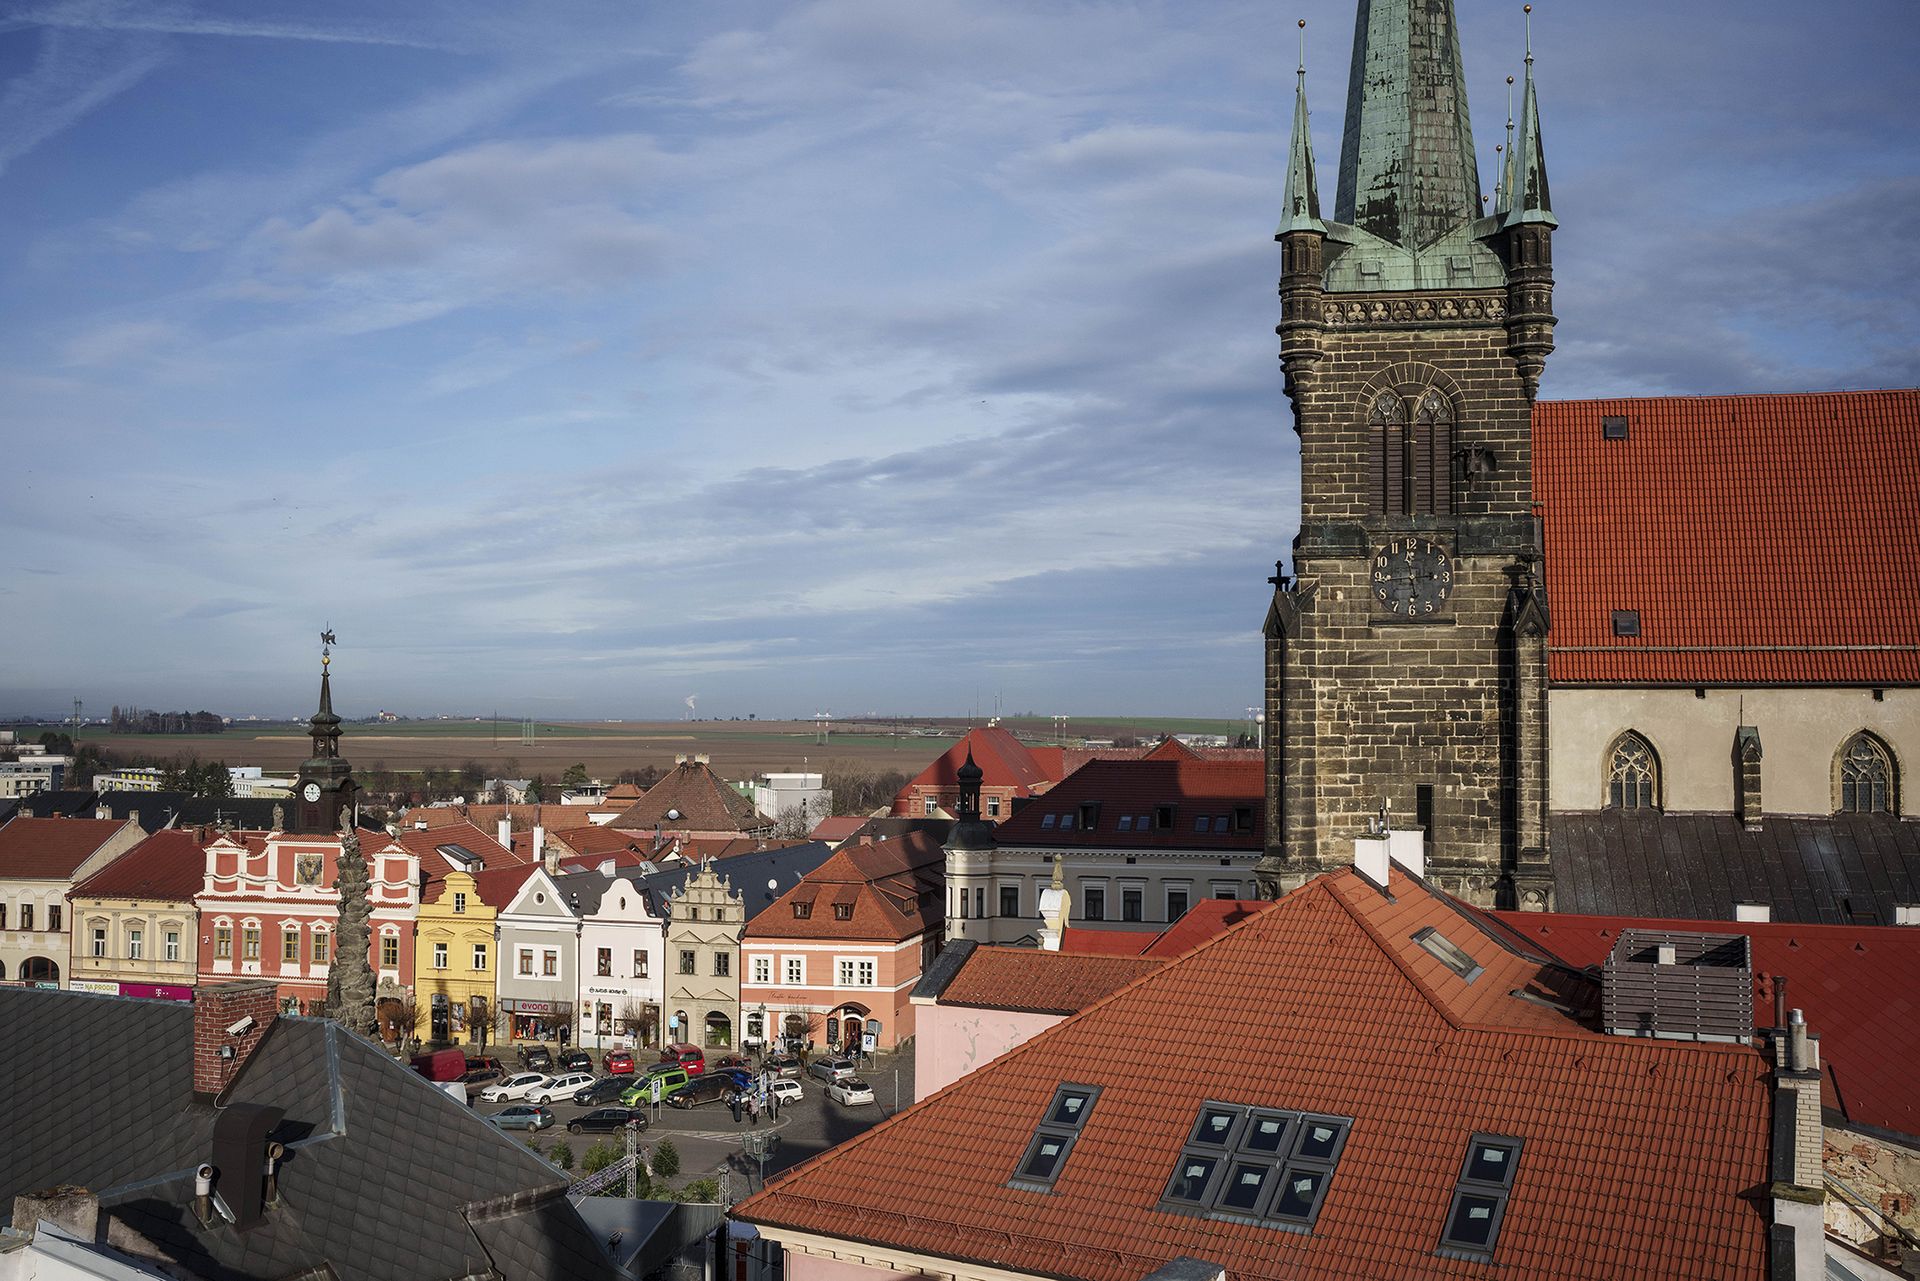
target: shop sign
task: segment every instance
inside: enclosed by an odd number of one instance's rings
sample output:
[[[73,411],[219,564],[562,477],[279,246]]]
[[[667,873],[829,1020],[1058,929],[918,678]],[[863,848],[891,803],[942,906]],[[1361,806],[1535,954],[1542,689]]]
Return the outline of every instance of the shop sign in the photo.
[[[584,989],[588,994],[600,996],[622,997],[628,995],[627,989],[616,987],[606,987],[590,985]]]
[[[534,1000],[521,1000],[516,1002],[509,1002],[509,1006],[514,1012],[524,1014],[549,1014],[553,1012],[551,1002]]]
[[[126,996],[153,999],[181,1001],[191,1002],[194,998],[194,989],[188,986],[123,983],[120,985],[120,994]]]
[[[71,990],[75,991],[113,995],[120,995],[122,986],[116,981],[107,981],[76,979],[71,981]]]

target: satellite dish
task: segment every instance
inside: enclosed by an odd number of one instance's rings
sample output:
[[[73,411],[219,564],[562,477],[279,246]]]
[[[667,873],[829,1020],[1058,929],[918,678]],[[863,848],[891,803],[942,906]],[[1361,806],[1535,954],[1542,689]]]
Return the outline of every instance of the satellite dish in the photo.
[[[770,890],[777,890],[777,878],[770,878],[767,883],[767,888]]]
[[[679,820],[682,816],[676,807],[667,811],[666,816],[669,820]]]

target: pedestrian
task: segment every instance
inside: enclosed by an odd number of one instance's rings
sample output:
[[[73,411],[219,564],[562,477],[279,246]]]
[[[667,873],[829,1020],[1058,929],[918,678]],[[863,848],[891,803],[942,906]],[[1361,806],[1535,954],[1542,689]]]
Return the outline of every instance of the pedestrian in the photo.
[[[747,1111],[752,1124],[758,1125],[759,1121],[759,1110],[757,1100],[750,1094],[747,1099]]]
[[[768,1094],[770,1122],[777,1124],[780,1105],[780,1096],[776,1090]]]

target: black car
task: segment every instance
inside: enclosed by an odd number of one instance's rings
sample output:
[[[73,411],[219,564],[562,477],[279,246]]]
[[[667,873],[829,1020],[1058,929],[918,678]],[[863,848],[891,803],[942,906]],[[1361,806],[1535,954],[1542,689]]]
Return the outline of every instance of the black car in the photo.
[[[560,1071],[579,1071],[591,1073],[595,1070],[591,1055],[583,1050],[575,1049],[564,1053],[559,1057]]]
[[[644,1111],[622,1107],[602,1107],[594,1110],[568,1123],[567,1130],[574,1135],[586,1132],[615,1132],[630,1126],[643,1131],[648,1123]]]
[[[741,1089],[734,1077],[727,1073],[710,1073],[697,1078],[666,1098],[667,1104],[680,1108],[691,1108],[712,1102],[723,1102]]]
[[[519,1056],[524,1070],[542,1072],[551,1072],[553,1067],[553,1057],[545,1045],[534,1045],[522,1049]]]
[[[610,1103],[617,1099],[632,1082],[632,1077],[610,1076],[598,1080],[572,1094],[572,1102],[582,1106],[593,1106]]]

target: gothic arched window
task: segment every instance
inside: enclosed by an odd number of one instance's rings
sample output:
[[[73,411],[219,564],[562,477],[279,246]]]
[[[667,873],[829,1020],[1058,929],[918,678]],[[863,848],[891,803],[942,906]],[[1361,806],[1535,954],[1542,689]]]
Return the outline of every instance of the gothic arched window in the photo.
[[[1890,752],[1873,736],[1863,731],[1856,734],[1843,745],[1839,757],[1839,811],[1855,813],[1892,813],[1894,774]]]
[[[1659,772],[1657,758],[1649,743],[1637,733],[1627,732],[1616,740],[1609,755],[1607,784],[1609,807],[1621,809],[1649,809],[1659,805]]]
[[[1372,459],[1371,506],[1376,514],[1446,514],[1450,512],[1452,436],[1455,415],[1451,399],[1438,389],[1428,388],[1407,396],[1389,389],[1376,398],[1368,414],[1369,447]]]

